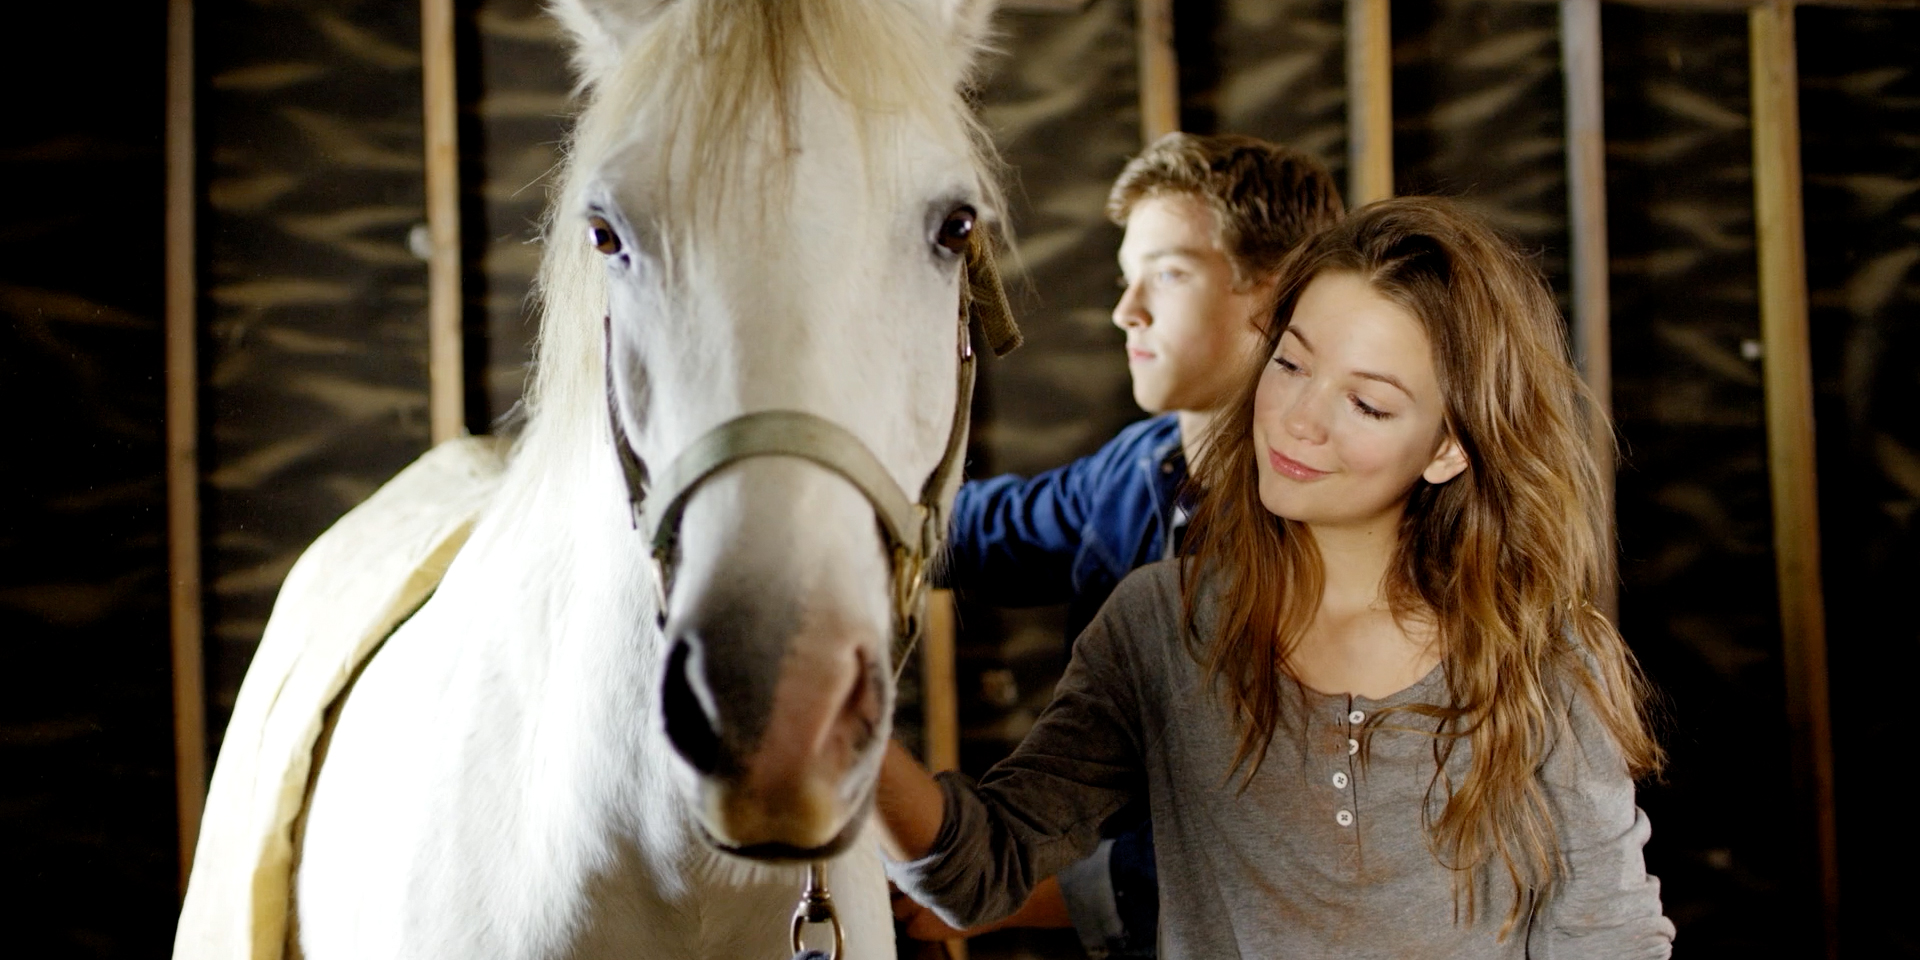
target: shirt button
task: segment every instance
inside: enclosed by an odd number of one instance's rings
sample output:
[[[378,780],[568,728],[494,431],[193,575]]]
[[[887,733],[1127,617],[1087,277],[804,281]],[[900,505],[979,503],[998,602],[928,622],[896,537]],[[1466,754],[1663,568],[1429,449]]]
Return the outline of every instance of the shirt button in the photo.
[[[1366,716],[1364,712],[1358,710],[1354,710],[1347,715],[1347,719],[1350,724],[1357,725],[1364,723]]]
[[[1350,756],[1356,755],[1359,750],[1360,745],[1357,739],[1348,738],[1348,751]]]
[[[1348,827],[1352,825],[1354,820],[1354,816],[1351,811],[1342,809],[1336,813],[1335,819],[1338,824],[1343,827]]]
[[[1348,776],[1345,772],[1336,771],[1332,777],[1332,783],[1337,788],[1344,789],[1348,783]]]

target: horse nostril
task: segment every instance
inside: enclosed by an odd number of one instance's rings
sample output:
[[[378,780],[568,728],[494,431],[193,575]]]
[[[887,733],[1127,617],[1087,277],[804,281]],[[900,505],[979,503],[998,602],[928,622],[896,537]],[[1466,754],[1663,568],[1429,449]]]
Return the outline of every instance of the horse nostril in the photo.
[[[670,741],[686,762],[702,775],[712,775],[718,767],[720,755],[720,739],[715,729],[717,718],[711,716],[693,687],[689,676],[691,645],[683,638],[674,642],[666,665],[662,696],[666,732]]]

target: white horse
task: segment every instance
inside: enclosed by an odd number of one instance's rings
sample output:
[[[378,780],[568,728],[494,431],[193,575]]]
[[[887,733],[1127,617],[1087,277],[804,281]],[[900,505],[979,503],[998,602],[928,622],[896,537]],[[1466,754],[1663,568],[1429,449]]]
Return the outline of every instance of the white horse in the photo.
[[[970,285],[984,290],[976,225],[998,208],[985,144],[960,95],[993,0],[554,0],[554,11],[574,38],[585,103],[550,220],[541,287],[544,313],[527,429],[502,469],[475,453],[453,471],[439,450],[346,520],[290,576],[260,658],[301,628],[281,621],[344,600],[378,563],[367,543],[385,537],[437,562],[405,568],[416,593],[380,593],[384,610],[433,592],[396,630],[376,627],[378,656],[331,666],[329,729],[289,736],[296,800],[260,822],[293,873],[290,895],[272,893],[278,867],[230,863],[233,844],[202,839],[175,956],[554,958],[789,958],[790,922],[811,863],[824,862],[850,958],[894,956],[885,887],[866,817],[893,702],[890,646],[911,620],[957,479],[972,361],[963,311]],[[267,729],[231,732],[215,777],[206,830],[249,803],[266,810],[279,779],[243,769],[237,746],[274,740],[270,702],[299,686],[255,662],[236,713]],[[809,946],[829,947],[830,932],[810,927]]]

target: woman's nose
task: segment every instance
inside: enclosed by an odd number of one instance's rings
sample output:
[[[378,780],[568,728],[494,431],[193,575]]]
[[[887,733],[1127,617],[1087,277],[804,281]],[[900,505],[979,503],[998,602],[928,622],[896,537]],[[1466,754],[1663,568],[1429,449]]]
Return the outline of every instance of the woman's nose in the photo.
[[[1118,327],[1124,330],[1145,326],[1151,323],[1151,317],[1144,308],[1140,282],[1127,283],[1112,313],[1112,321]]]
[[[1310,384],[1296,394],[1284,409],[1282,422],[1289,435],[1304,442],[1318,444],[1325,441],[1327,433],[1323,414],[1324,400]]]

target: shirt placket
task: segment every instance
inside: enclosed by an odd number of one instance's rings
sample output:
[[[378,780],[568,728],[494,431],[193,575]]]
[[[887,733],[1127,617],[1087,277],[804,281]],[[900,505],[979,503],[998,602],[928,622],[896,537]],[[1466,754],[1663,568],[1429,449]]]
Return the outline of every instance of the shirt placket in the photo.
[[[1330,744],[1328,762],[1323,766],[1324,788],[1333,791],[1335,811],[1331,828],[1337,831],[1337,847],[1342,853],[1341,865],[1350,877],[1357,878],[1361,868],[1360,852],[1361,810],[1357,795],[1360,736],[1367,715],[1349,695],[1334,701],[1335,713],[1332,726],[1335,736]]]
[[[1290,813],[1289,820],[1309,838],[1319,870],[1332,882],[1360,883],[1363,872],[1360,808],[1357,802],[1358,735],[1364,714],[1356,722],[1352,715],[1358,709],[1350,695],[1323,694],[1295,684],[1299,712],[1290,722],[1305,731],[1296,755],[1290,759],[1287,776],[1296,777],[1298,795],[1306,801]]]

